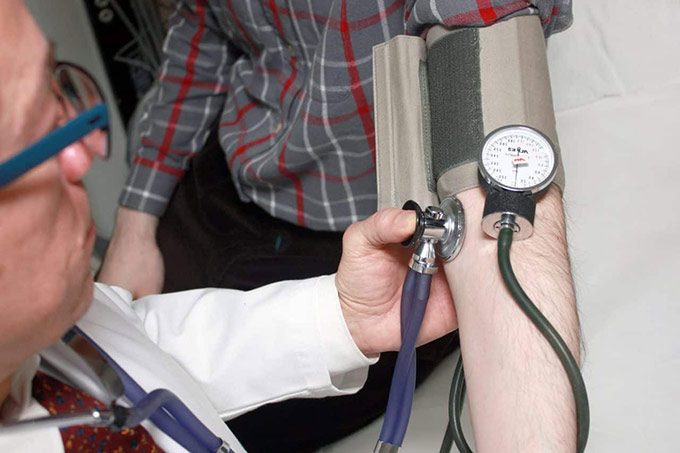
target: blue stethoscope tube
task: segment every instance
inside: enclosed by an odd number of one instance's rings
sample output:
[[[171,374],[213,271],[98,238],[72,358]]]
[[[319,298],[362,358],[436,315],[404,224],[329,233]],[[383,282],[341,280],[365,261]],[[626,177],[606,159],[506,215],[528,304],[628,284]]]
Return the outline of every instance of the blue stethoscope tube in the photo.
[[[223,446],[223,440],[216,436],[173,394],[166,390],[157,390],[148,394],[98,345],[79,328],[75,326],[74,330],[84,338],[94,347],[98,350],[116,372],[123,384],[125,395],[135,407],[144,408],[135,413],[133,408],[134,417],[142,420],[148,417],[158,428],[187,450],[193,452],[215,453]]]
[[[392,379],[385,417],[379,438],[381,442],[399,447],[402,445],[409,421],[415,388],[416,374],[416,341],[424,316],[429,296],[432,276],[409,269],[402,289],[401,308],[401,321],[402,343],[397,359]]]

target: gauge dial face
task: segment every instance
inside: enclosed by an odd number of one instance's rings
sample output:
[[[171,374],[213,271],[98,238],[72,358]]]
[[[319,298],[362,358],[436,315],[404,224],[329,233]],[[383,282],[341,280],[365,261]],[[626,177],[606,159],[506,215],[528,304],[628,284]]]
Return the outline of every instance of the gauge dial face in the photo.
[[[508,126],[495,131],[487,138],[479,159],[480,171],[489,184],[509,190],[535,193],[547,187],[554,178],[557,167],[556,157],[553,146],[543,134],[531,128],[523,126]]]

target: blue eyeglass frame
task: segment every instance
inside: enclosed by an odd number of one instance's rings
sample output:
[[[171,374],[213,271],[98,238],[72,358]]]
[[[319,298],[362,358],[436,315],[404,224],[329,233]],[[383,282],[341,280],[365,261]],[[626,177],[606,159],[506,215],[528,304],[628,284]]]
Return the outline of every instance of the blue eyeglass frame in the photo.
[[[96,129],[106,129],[109,124],[108,110],[105,103],[101,103],[80,114],[61,127],[54,130],[33,144],[11,158],[0,164],[0,187],[4,187],[31,169],[57,154],[66,147],[80,140]]]

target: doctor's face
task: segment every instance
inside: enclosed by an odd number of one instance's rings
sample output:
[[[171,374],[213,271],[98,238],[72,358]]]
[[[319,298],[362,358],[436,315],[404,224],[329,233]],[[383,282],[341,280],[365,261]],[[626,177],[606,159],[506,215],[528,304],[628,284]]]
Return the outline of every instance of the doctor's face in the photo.
[[[92,299],[93,285],[89,265],[95,234],[86,193],[80,180],[90,167],[92,156],[80,141],[64,149],[54,157],[37,166],[0,190],[0,345],[0,373],[19,364],[29,356],[57,339],[85,313]],[[0,133],[0,163],[14,155],[65,122],[66,113],[57,93],[53,76],[53,59],[49,44],[20,0],[1,0],[0,5]]]

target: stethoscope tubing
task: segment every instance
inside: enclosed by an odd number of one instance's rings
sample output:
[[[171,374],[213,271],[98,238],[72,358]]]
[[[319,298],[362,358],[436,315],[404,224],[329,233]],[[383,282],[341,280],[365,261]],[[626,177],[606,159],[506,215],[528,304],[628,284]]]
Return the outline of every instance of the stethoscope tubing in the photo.
[[[163,399],[162,404],[158,406],[149,417],[153,424],[187,450],[193,452],[215,453],[224,445],[222,439],[215,435],[172,393],[168,392],[159,394]],[[126,372],[107,353],[79,328],[75,326],[74,330],[84,338],[94,347],[98,350],[116,372],[123,384],[125,395],[135,407],[144,402],[150,395]]]
[[[402,291],[401,304],[401,320],[402,344],[398,354],[392,379],[385,416],[379,439],[383,443],[398,446],[402,445],[408,425],[414,396],[416,376],[416,342],[424,316],[430,291],[431,275],[422,274],[410,269],[406,276]]]

